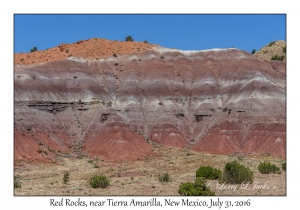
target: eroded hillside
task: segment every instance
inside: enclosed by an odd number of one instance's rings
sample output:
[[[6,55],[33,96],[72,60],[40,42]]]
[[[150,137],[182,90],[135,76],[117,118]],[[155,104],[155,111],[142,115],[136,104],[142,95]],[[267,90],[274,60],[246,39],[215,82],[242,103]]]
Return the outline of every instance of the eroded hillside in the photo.
[[[21,160],[50,160],[58,155],[85,155],[91,158],[96,157],[109,160],[136,160],[148,155],[153,155],[152,147],[157,143],[183,148],[188,147],[195,151],[216,154],[261,154],[268,153],[275,156],[285,157],[286,153],[286,68],[285,63],[278,61],[264,61],[246,52],[236,49],[219,49],[199,51],[184,51],[169,49],[143,43],[125,42],[117,43],[118,49],[128,49],[121,52],[106,45],[92,52],[73,51],[78,44],[69,45],[53,57],[52,61],[43,56],[43,52],[36,52],[35,56],[40,56],[42,60],[19,61],[24,54],[15,55],[14,93],[15,101],[14,124],[15,158]],[[59,57],[66,49],[71,53],[64,57]],[[93,38],[90,42],[97,42]],[[30,58],[34,57],[32,52]]]

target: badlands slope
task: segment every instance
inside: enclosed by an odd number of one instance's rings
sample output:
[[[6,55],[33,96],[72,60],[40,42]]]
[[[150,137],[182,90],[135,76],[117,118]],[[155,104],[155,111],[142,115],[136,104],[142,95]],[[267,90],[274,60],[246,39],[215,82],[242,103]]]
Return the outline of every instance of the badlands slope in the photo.
[[[152,154],[152,147],[157,143],[181,148],[188,147],[195,151],[213,154],[267,154],[286,157],[286,62],[262,60],[244,51],[232,48],[197,51],[183,51],[137,42],[120,42],[101,39],[91,39],[71,44],[64,44],[48,50],[31,53],[15,54],[14,87],[14,144],[15,150],[14,155],[16,159],[28,161],[51,161],[56,155],[85,155],[91,158],[99,158],[109,160],[136,160]]]

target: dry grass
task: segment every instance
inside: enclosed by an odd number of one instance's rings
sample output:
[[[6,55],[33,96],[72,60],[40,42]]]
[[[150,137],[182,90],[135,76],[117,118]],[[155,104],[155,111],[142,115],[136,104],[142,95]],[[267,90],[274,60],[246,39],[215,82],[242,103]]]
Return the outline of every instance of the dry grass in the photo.
[[[272,186],[276,186],[276,189],[258,189],[252,190],[254,183],[246,188],[250,190],[241,189],[239,185],[235,191],[232,190],[233,185],[229,185],[225,184],[221,190],[221,186],[217,187],[217,181],[208,181],[213,185],[211,189],[216,192],[216,195],[286,195],[286,174],[282,171],[281,175],[275,174],[260,174],[257,168],[261,160],[266,160],[279,166],[283,160],[279,158],[274,158],[270,156],[250,157],[239,158],[235,156],[230,156],[212,155],[195,152],[185,149],[160,147],[156,149],[157,157],[146,157],[142,160],[134,162],[119,162],[105,161],[97,159],[92,161],[86,158],[81,159],[77,158],[66,158],[58,159],[56,164],[31,164],[25,163],[15,168],[15,177],[22,183],[22,188],[15,189],[15,195],[55,195],[59,196],[66,195],[75,195],[77,196],[94,195],[178,195],[179,185],[183,182],[193,182],[195,179],[195,173],[198,168],[203,165],[210,165],[222,170],[226,162],[236,160],[249,167],[254,173],[254,182],[265,183]],[[96,173],[103,174],[110,178],[110,186],[104,189],[99,188],[95,189],[89,186],[88,181],[91,175]],[[171,182],[159,182],[159,175],[168,172],[172,178]],[[63,184],[63,175],[67,170],[70,174],[70,182]],[[224,189],[225,186],[231,189]]]

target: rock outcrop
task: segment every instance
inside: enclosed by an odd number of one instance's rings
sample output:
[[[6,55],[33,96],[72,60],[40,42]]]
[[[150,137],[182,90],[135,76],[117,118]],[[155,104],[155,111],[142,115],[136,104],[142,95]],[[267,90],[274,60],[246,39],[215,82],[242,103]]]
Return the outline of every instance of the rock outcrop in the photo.
[[[167,146],[188,147],[195,151],[227,155],[235,153],[252,154],[261,154],[268,153],[275,156],[285,157],[286,153],[286,67],[284,62],[262,60],[246,52],[236,49],[219,49],[199,51],[183,51],[165,48],[148,45],[137,52],[119,53],[115,52],[118,56],[91,56],[87,58],[72,55],[66,59],[59,59],[49,62],[42,63],[30,66],[16,62],[14,77],[15,121],[14,119],[15,157],[27,160],[50,160],[56,155],[63,154],[80,155],[111,160],[136,160],[152,154],[152,143],[156,142]],[[123,43],[118,43],[121,49]]]

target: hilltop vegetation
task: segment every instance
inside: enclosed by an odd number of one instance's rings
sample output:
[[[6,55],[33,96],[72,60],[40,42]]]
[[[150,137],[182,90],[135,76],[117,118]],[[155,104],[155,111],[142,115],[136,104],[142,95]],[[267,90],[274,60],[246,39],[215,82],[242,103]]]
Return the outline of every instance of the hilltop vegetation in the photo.
[[[273,60],[286,61],[286,42],[284,41],[272,41],[265,46],[263,47],[259,50],[258,51],[254,50],[252,52],[253,55],[264,60]]]

